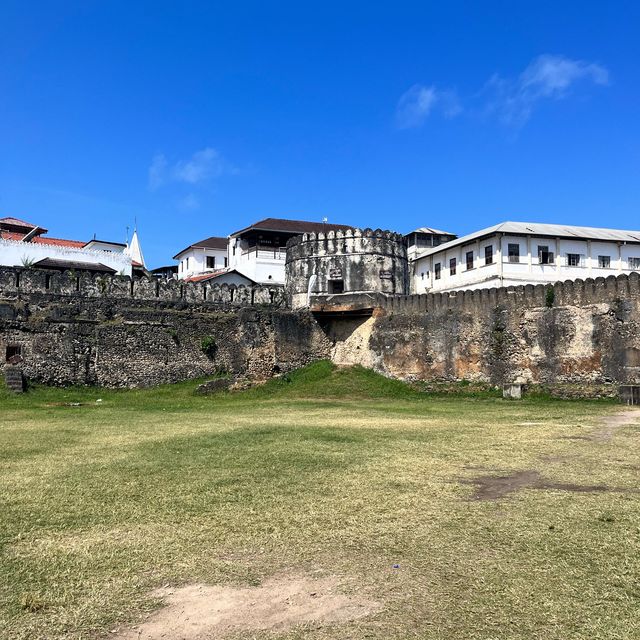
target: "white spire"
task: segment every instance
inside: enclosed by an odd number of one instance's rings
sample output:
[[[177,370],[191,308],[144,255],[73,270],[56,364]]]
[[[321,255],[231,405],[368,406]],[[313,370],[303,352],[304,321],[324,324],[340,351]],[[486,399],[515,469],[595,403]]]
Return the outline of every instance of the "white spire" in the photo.
[[[140,264],[145,268],[146,267],[136,228],[133,233],[131,241],[127,246],[123,252],[130,257],[134,261]]]

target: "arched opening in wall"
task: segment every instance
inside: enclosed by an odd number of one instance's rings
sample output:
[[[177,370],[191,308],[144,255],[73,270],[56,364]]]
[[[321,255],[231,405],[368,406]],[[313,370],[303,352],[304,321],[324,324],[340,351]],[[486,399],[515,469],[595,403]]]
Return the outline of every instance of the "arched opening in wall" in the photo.
[[[251,291],[251,305],[254,305],[255,301],[255,290],[252,286]]]
[[[46,274],[45,277],[45,289],[48,290],[51,288],[51,281],[52,277],[50,274]]]
[[[330,295],[344,293],[344,280],[340,279],[334,280],[329,280],[328,285],[328,291]]]
[[[9,363],[16,363],[21,360],[22,356],[22,346],[15,344],[11,344],[6,346],[5,360]]]
[[[160,293],[160,282],[157,280],[155,284],[155,297],[158,298]]]
[[[75,289],[76,291],[80,291],[80,278],[78,275],[75,279]]]
[[[15,275],[15,284],[16,288],[19,288],[20,286],[20,272],[16,272]]]
[[[180,298],[184,298],[184,285],[180,285]]]
[[[203,296],[203,301],[206,301],[207,299],[207,285],[205,284],[204,283],[202,288]]]
[[[134,283],[133,276],[130,281],[129,290],[130,288],[130,296],[133,297],[134,297]]]
[[[232,287],[229,289],[230,295],[230,302],[233,302],[234,300],[235,289],[236,288]]]
[[[272,290],[270,290],[269,293],[270,299],[270,303],[273,304],[275,303],[275,298],[276,292]]]

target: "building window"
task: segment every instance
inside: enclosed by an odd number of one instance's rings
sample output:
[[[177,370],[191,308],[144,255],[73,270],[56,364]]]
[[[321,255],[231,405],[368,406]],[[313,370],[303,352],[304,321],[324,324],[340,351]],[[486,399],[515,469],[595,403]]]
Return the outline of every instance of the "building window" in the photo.
[[[629,257],[628,261],[629,269],[636,270],[640,270],[640,257]]]
[[[209,269],[215,269],[215,256],[206,256],[206,268]]]
[[[469,251],[471,252],[466,252],[466,270],[472,270],[474,267],[474,255],[473,251]]]
[[[441,279],[441,263],[436,263],[434,266],[434,276],[435,280],[437,280]]]
[[[189,257],[187,257],[186,260],[186,269],[188,272],[189,268]]]
[[[599,255],[598,258],[598,264],[599,268],[607,269],[610,268],[610,263],[611,261],[610,256]]]
[[[494,246],[490,245],[484,248],[485,260],[485,265],[488,265],[493,264],[493,247]]]
[[[227,268],[228,266],[228,258],[226,257],[224,257],[224,267]]]
[[[329,280],[329,294],[340,294],[344,292],[344,280]]]
[[[580,254],[568,253],[567,256],[567,266],[572,267],[581,267],[582,265],[581,255]]]
[[[553,264],[554,260],[554,253],[549,251],[549,247],[545,245],[538,245],[538,254],[539,264],[546,265]]]
[[[509,243],[508,246],[508,262],[513,263],[520,263],[520,248],[519,244],[515,244]]]
[[[457,262],[456,258],[451,258],[449,262],[449,266],[450,274],[451,276],[456,275],[457,271]]]

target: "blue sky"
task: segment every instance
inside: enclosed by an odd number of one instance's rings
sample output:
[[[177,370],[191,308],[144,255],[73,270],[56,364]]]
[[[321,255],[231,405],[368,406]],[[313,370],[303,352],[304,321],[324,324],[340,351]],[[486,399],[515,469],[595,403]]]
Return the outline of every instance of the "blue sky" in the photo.
[[[148,265],[166,264],[181,247],[208,235],[224,235],[263,217],[293,217],[407,231],[426,224],[461,234],[508,219],[633,228],[640,228],[640,4],[636,2],[294,2],[48,2],[3,0],[0,15],[0,216],[11,215],[41,224],[60,237],[122,239],[136,217]]]

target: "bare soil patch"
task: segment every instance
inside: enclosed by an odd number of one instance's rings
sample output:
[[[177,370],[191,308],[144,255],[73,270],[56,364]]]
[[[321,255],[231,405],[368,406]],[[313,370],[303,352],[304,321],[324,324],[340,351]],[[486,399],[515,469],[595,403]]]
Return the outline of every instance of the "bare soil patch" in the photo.
[[[629,425],[640,419],[640,410],[634,409],[607,416],[603,418],[601,427],[599,428],[590,435],[590,439],[600,442],[607,442],[611,440],[616,431],[622,427]]]
[[[319,625],[343,623],[363,617],[380,609],[378,603],[356,595],[348,595],[338,592],[338,580],[333,577],[313,578],[297,576],[278,576],[270,579],[260,586],[244,588],[198,584],[171,589],[167,588],[158,590],[152,594],[165,600],[165,605],[142,624],[109,637],[119,640],[203,640],[226,637],[231,634],[246,631],[274,631],[281,632],[300,625],[310,624]]]
[[[537,470],[525,470],[506,475],[488,475],[470,479],[462,479],[463,483],[476,485],[476,492],[471,496],[471,500],[498,500],[523,489],[546,489],[576,492],[600,492],[610,490],[606,485],[579,485],[568,483],[560,483],[547,481]]]

